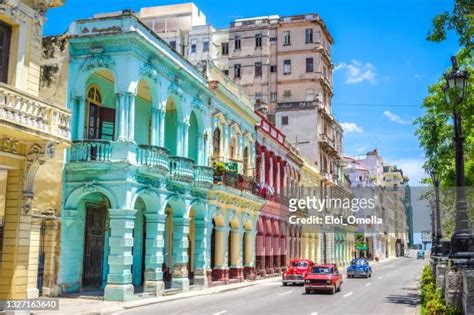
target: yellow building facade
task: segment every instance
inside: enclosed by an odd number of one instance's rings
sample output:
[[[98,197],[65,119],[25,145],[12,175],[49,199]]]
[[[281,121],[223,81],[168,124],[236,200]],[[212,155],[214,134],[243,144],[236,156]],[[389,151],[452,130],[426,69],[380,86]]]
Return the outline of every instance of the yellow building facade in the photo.
[[[41,293],[47,293],[54,287],[55,273],[56,242],[59,223],[57,219],[61,201],[61,180],[63,161],[63,151],[69,141],[70,135],[69,131],[70,113],[63,104],[57,104],[40,99],[42,32],[46,11],[51,7],[62,5],[62,1],[27,1],[12,0],[0,2],[0,173],[0,299],[34,298]]]
[[[320,232],[317,225],[302,225],[301,248],[302,257],[311,260],[316,263],[321,263],[320,242]],[[320,184],[320,174],[316,166],[313,166],[308,160],[304,159],[304,163],[301,169],[300,187],[301,192],[300,196],[304,198],[307,196],[319,196]],[[313,212],[316,210],[310,210],[307,215],[316,215],[318,214]]]

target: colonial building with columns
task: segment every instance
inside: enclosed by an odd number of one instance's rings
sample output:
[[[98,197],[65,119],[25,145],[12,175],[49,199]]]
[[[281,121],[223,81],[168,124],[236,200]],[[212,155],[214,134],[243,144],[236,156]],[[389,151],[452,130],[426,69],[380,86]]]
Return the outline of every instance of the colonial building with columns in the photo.
[[[215,96],[212,100],[211,107],[212,123],[211,121],[212,135],[211,158],[215,172],[213,189],[209,191],[209,203],[213,214],[208,232],[213,251],[209,250],[212,274],[208,281],[212,284],[226,283],[256,278],[255,261],[256,227],[261,209],[265,201],[258,193],[255,182],[255,149],[256,133],[255,126],[259,123],[260,117],[253,111],[254,105],[243,91],[216,67],[212,62],[208,62],[202,69],[206,71],[209,82],[209,88]]]
[[[257,220],[264,201],[255,191],[251,177],[255,168],[255,126],[259,121],[250,102],[235,85],[210,64],[198,70],[169,46],[130,11],[124,11],[118,14],[102,15],[73,23],[69,30],[69,59],[68,106],[73,110],[72,147],[68,152],[64,183],[60,267],[58,278],[59,294],[89,291],[103,292],[106,300],[132,300],[140,293],[150,296],[161,295],[165,290],[180,291],[255,277],[255,244]]]
[[[56,237],[59,219],[63,151],[70,141],[69,125],[71,114],[65,107],[64,103],[45,101],[40,94],[40,85],[41,43],[46,11],[50,8],[62,5],[64,1],[26,1],[13,0],[0,2],[0,179],[0,300],[33,298],[50,290],[55,277]]]
[[[303,161],[296,149],[288,142],[283,134],[260,113],[261,120],[257,128],[257,149],[256,176],[259,194],[267,200],[261,211],[257,226],[257,240],[256,249],[257,271],[260,276],[278,274],[284,270],[291,259],[301,257],[301,240],[302,226],[289,224],[289,216],[288,199],[298,196],[299,189],[300,173]],[[305,217],[306,213],[299,212],[294,214]]]

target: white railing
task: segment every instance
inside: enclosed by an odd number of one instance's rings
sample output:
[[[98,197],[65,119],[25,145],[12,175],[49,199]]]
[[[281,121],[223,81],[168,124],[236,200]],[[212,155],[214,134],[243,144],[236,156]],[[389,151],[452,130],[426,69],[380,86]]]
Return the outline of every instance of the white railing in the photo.
[[[61,108],[17,89],[0,82],[0,120],[5,120],[11,123],[17,124],[20,128],[27,129],[32,132],[39,133],[42,137],[69,140],[70,140],[70,128],[71,114],[69,110],[65,108]]]

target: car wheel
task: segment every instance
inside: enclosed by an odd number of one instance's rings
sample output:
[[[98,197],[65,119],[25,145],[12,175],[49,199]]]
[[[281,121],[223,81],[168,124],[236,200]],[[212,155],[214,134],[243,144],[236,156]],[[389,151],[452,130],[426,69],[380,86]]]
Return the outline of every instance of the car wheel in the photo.
[[[341,292],[342,287],[342,283],[341,283],[338,288],[337,291],[337,292]]]
[[[312,291],[308,288],[305,288],[305,292],[306,294],[310,294],[311,292]]]
[[[283,286],[287,286],[287,283],[285,282],[282,283]]]
[[[369,273],[369,277],[370,279],[372,275],[373,274]]]
[[[330,294],[333,295],[336,293],[336,285],[334,285],[331,289]]]

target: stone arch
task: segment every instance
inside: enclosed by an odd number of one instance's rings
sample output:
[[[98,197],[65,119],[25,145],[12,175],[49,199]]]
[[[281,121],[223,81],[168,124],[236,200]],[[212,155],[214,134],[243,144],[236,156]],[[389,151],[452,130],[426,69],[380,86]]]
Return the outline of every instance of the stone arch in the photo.
[[[84,88],[87,84],[87,82],[92,75],[97,72],[106,71],[111,72],[114,78],[120,78],[119,74],[112,59],[108,56],[104,58],[108,61],[99,64],[90,63],[93,57],[86,61],[78,72],[73,80],[72,90],[71,95],[81,97],[86,97],[86,92]],[[114,80],[114,92],[118,92],[118,82]]]
[[[75,189],[69,193],[64,204],[64,208],[67,210],[76,208],[80,200],[85,196],[91,193],[96,192],[100,193],[107,197],[110,203],[110,207],[114,209],[116,208],[120,208],[117,198],[113,192],[102,186],[97,184],[93,181]]]
[[[59,283],[65,292],[74,292],[84,287],[98,289],[102,289],[105,285],[108,272],[107,258],[109,253],[109,249],[108,245],[109,235],[107,224],[109,213],[109,209],[116,207],[117,204],[114,197],[109,191],[102,187],[95,186],[93,190],[89,184],[89,187],[82,186],[72,191],[69,195],[65,202],[66,208],[62,215],[64,222],[61,235],[61,256],[60,260],[63,266],[59,275]]]
[[[216,226],[220,227],[224,227],[225,225],[226,220],[224,215],[222,211],[219,207],[216,207],[213,215],[212,218],[214,221]]]

